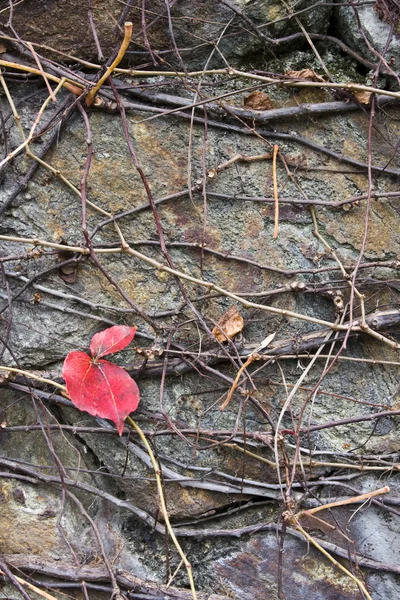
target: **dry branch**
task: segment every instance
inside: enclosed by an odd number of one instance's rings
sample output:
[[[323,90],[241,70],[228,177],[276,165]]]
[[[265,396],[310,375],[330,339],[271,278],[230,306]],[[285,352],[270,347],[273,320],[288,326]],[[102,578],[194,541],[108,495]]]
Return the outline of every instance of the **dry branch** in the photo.
[[[108,582],[110,578],[108,571],[105,567],[95,564],[78,567],[74,564],[57,561],[53,561],[36,556],[21,554],[5,555],[4,560],[10,568],[18,571],[22,570],[64,581]],[[146,581],[126,571],[117,568],[115,575],[118,585],[129,591],[146,595],[151,595],[152,600],[192,600],[192,594],[189,590]],[[198,600],[228,600],[227,596],[217,594],[199,593],[197,595]]]

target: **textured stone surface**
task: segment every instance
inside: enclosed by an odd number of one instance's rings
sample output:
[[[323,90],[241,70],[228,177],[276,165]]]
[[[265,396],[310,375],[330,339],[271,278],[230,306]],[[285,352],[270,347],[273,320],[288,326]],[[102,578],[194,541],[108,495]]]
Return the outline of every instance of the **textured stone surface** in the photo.
[[[394,72],[398,71],[400,63],[400,39],[398,26],[395,26],[393,32],[392,29],[390,19],[380,14],[379,2],[376,7],[372,6],[348,7],[344,6],[337,9],[337,24],[340,29],[343,41],[356,51],[366,58],[377,62],[377,56],[376,52],[383,57],[389,64]],[[394,6],[391,10],[394,18],[395,12]]]
[[[322,248],[311,235],[311,219],[304,209],[281,209],[279,239],[272,240],[273,210],[268,206],[209,198],[206,235],[211,247],[284,268],[310,267]],[[80,315],[64,313],[64,309],[86,309],[74,301],[41,292],[41,301],[34,303],[32,289],[23,296],[25,302],[15,303],[11,342],[21,367],[49,367],[55,376],[61,367],[51,367],[72,348],[87,348],[90,335],[102,325]],[[6,214],[1,225],[1,233],[17,233],[23,223],[23,235],[76,244],[81,244],[79,198],[41,170],[26,192]],[[106,210],[116,212],[146,203],[145,195],[127,154],[118,117],[94,112],[90,114],[95,152],[89,183],[90,199]],[[128,115],[135,146],[156,197],[181,190],[185,183],[187,125],[173,121],[133,124],[141,115]],[[365,410],[357,404],[350,405],[346,397],[362,397],[363,401],[385,403],[397,384],[393,373],[385,367],[358,364],[356,370],[346,362],[332,372],[325,389],[346,396],[342,399],[320,396],[313,406],[312,419],[319,422],[335,418],[346,418]],[[127,459],[124,444],[108,437],[81,435],[90,450],[110,473],[127,473],[118,484],[128,500],[156,516],[158,502],[151,471],[137,456]],[[191,396],[192,390],[209,390],[208,383],[195,375],[182,379],[168,379],[163,402],[165,412],[188,428],[229,429],[235,425],[237,403],[224,414],[212,407],[216,395]],[[258,546],[256,539],[245,543],[231,557],[218,562],[217,574],[236,597],[262,597],[267,586],[273,599],[276,573],[271,564],[268,576],[262,566],[276,540],[271,535]],[[135,301],[153,312],[180,305],[176,282],[127,257],[103,257],[102,262]],[[182,463],[275,483],[275,472],[228,449],[200,454],[196,460],[189,445],[171,438],[156,440],[157,452]],[[338,578],[329,566],[320,573],[320,559],[313,555],[306,559],[300,542],[287,542],[297,569],[294,581],[285,566],[284,586],[303,585],[305,597],[311,593],[318,599],[322,593],[342,598],[357,598],[357,592],[346,578]],[[239,495],[166,483],[166,493],[173,522],[208,514],[237,502]],[[317,215],[322,229],[346,261],[355,258],[363,235],[359,225],[363,212],[362,205],[349,212],[320,208]],[[115,289],[85,261],[78,269],[76,284],[65,284],[56,273],[41,281],[46,288],[111,306],[124,306]],[[274,286],[277,277],[265,271],[206,256],[202,275],[231,289],[259,291]],[[301,134],[327,145],[335,141],[336,149],[356,158],[366,158],[358,148],[364,125],[363,117],[336,118],[316,129],[312,123],[296,125]],[[202,201],[195,196],[193,203],[187,198],[160,206],[161,221],[170,241],[200,241]],[[217,192],[236,191],[252,196],[271,193],[271,166],[267,163],[239,164],[237,171],[222,172],[208,189]],[[349,197],[365,185],[365,175],[315,172],[311,175],[299,173],[298,179],[309,197],[328,200]],[[371,218],[367,257],[373,259],[395,258],[398,254],[398,237],[389,223],[397,216],[396,205],[376,201]],[[76,185],[79,181],[78,165],[85,153],[85,137],[78,117],[68,125],[49,161]],[[238,151],[251,156],[262,152],[265,144],[236,135],[209,131],[209,166],[219,164]],[[324,448],[339,451],[362,444],[371,434],[371,422],[323,431],[318,441]],[[392,452],[397,450],[397,424],[389,419],[382,421],[367,445],[368,452]],[[128,241],[155,237],[154,225],[148,211],[124,220],[123,231]],[[302,295],[284,298],[278,305],[333,319],[333,305],[324,300],[309,304]],[[271,328],[279,327],[279,319],[271,318],[257,325],[249,311],[242,311],[246,322],[245,334],[246,343],[260,341]],[[142,408],[150,413],[158,413],[159,380],[145,379],[141,382]],[[170,252],[177,267],[201,277],[198,253],[175,250]],[[392,353],[371,340],[351,343],[350,354],[373,358]],[[258,396],[265,406],[276,407],[282,402],[279,389],[258,385]],[[281,144],[288,159],[314,160],[311,155],[292,144]],[[21,263],[25,276],[55,263],[51,256],[32,263]],[[209,303],[206,315],[217,321],[227,304],[218,300]],[[91,418],[63,409],[67,422],[81,425],[93,423]],[[201,139],[194,130],[194,178],[198,177]],[[286,323],[279,335],[310,330],[309,325]],[[96,242],[108,243],[117,241],[111,226],[96,236]],[[285,366],[287,381],[295,381],[301,372],[299,363]],[[169,466],[179,475],[194,478],[196,473],[173,464]],[[368,538],[375,541],[379,517],[376,512]],[[309,390],[317,382],[321,370],[317,368],[307,382]],[[248,409],[249,427],[258,428],[256,414]],[[129,316],[128,323],[139,322],[141,331],[151,333],[144,323]],[[389,178],[380,183],[382,189],[392,190],[394,185]],[[99,220],[95,212],[90,210],[89,224],[92,228]],[[292,409],[299,409],[306,395],[300,394]],[[17,252],[17,244],[4,245],[7,253]],[[290,182],[286,182],[285,194],[295,193]],[[220,591],[221,579],[216,578],[211,586]],[[248,579],[254,580],[254,587],[244,592]],[[385,162],[384,146],[380,148],[379,162]],[[44,498],[38,511],[45,512],[48,501]],[[99,314],[113,318],[112,312],[105,310]],[[46,307],[45,301],[51,301],[58,309]],[[26,447],[31,460],[40,460]],[[17,289],[19,280],[11,279],[11,285]],[[365,526],[354,529],[356,538]],[[14,275],[22,273],[14,264]],[[155,257],[158,252],[144,248]],[[324,165],[335,164],[322,158]]]
[[[242,546],[241,550],[227,558],[222,558],[217,561],[216,568],[217,573],[236,597],[240,597],[246,600],[274,600],[278,597],[277,592],[278,557],[275,534],[269,534],[265,536],[256,536]],[[356,585],[344,576],[334,573],[332,567],[326,565],[322,566],[318,554],[312,549],[305,555],[303,545],[299,541],[288,538],[285,542],[284,548],[283,577],[282,588],[286,597],[295,597],[300,600],[334,600],[338,598],[345,600],[357,600],[360,596]],[[291,577],[294,571],[296,576]]]
[[[12,21],[13,27],[22,38],[28,41],[47,46],[59,52],[84,59],[97,59],[97,53],[95,44],[88,20],[88,4],[77,2],[73,0],[66,2],[58,0],[29,0],[14,7]],[[101,47],[106,58],[112,53],[116,46],[116,39],[117,21],[121,11],[121,6],[114,0],[107,0],[100,3],[94,1],[93,19]],[[8,2],[1,1],[2,10],[0,17],[3,28],[9,21]],[[60,60],[60,54],[48,51],[56,60]]]
[[[178,1],[171,4],[170,17],[174,32],[174,43],[171,37],[168,17],[164,0],[157,0],[145,4],[146,34],[152,52],[179,69],[183,66],[177,52],[189,68],[203,68],[206,62],[213,67],[227,66],[221,55],[233,65],[248,55],[261,53],[265,60],[271,60],[281,49],[269,42],[267,38],[276,38],[300,31],[299,22],[311,32],[325,34],[332,8],[326,3],[316,4],[309,0],[286,6],[279,2],[260,0],[249,2],[242,0],[233,0],[225,4],[217,0]],[[50,3],[43,0],[25,0],[23,6],[17,4],[14,9],[12,22],[15,29],[22,38],[49,47],[40,49],[44,54],[60,61],[60,56],[51,49],[62,52],[67,63],[71,63],[71,57],[98,62],[98,54],[89,22],[87,5],[74,1],[54,0]],[[124,7],[116,0],[93,2],[93,20],[104,57],[108,58],[116,48],[116,32],[121,28],[116,25]],[[147,63],[149,58],[142,32],[142,1],[135,0],[125,15],[124,21],[130,20],[133,24],[132,43],[127,55],[133,65]],[[287,15],[295,11],[303,11],[298,18],[288,20]],[[0,23],[6,24],[8,20],[7,10],[0,16]],[[0,4],[6,9],[9,3],[4,1]],[[218,43],[219,53],[214,50],[214,44]],[[259,62],[260,56],[255,56],[255,60]]]
[[[221,371],[222,379],[201,367],[168,375],[160,386],[165,354],[148,360],[157,372],[143,372],[138,378],[142,400],[135,418],[148,435],[163,467],[165,493],[171,519],[179,534],[183,528],[235,529],[280,521],[283,504],[271,445],[269,417],[275,423],[288,394],[308,363],[307,357],[268,364],[258,363],[253,396],[265,411],[262,415],[250,402],[240,403],[252,387],[246,380],[223,413],[218,409],[239,369],[227,360],[209,364]],[[238,161],[207,180],[207,208],[205,220],[203,195],[197,191],[158,204],[160,220],[175,268],[276,308],[294,310],[317,319],[335,320],[333,298],[313,292],[324,281],[328,290],[342,277],[331,254],[315,236],[310,210],[298,203],[280,203],[279,236],[274,240],[274,204],[239,198],[273,196],[273,172],[271,159],[251,162]],[[183,299],[176,279],[127,254],[100,254],[101,263],[131,299],[166,327],[156,334],[86,257],[76,267],[76,282],[65,282],[57,268],[59,256],[49,248],[40,252],[32,245],[0,240],[9,290],[2,275],[1,304],[6,308],[8,293],[16,294],[29,279],[42,273],[2,314],[0,335],[9,340],[1,364],[14,365],[60,381],[62,361],[71,349],[87,350],[92,334],[115,322],[139,326],[135,343],[114,360],[136,374],[143,361],[143,349],[153,345],[165,349],[169,343],[190,348],[189,367],[201,351],[208,357],[219,351],[186,305],[179,314],[159,315],[180,309]],[[367,163],[368,120],[363,112],[274,123],[265,138],[208,124],[206,146],[203,127],[175,115],[146,120],[150,113],[136,109],[127,111],[127,122],[137,156],[155,199],[182,192],[188,185],[188,150],[191,141],[191,184],[238,154],[248,157],[269,153],[276,142],[293,176],[277,161],[279,199],[308,198],[325,204],[314,209],[321,233],[350,271],[358,257],[364,234],[365,200],[346,210],[329,205],[365,192],[368,184],[367,172],[298,143],[302,137],[352,159]],[[162,523],[153,471],[136,436],[118,438],[109,432],[110,426],[66,405],[63,397],[44,397],[44,409],[35,395],[6,390],[6,381],[0,388],[1,456],[46,473],[58,474],[56,456],[70,474],[113,495],[113,503],[80,491],[75,492],[98,526],[106,551],[116,569],[124,568],[143,578],[165,581],[181,561],[164,539],[117,502],[128,501]],[[301,446],[320,452],[313,457],[326,463],[311,471],[304,453],[302,468],[297,470],[292,496],[300,508],[315,506],[314,496],[327,502],[390,484],[395,511],[397,502],[398,416],[389,415],[379,420],[362,421],[300,435]],[[94,152],[88,180],[88,200],[111,215],[143,206],[142,210],[117,221],[126,240],[143,253],[162,261],[155,224],[141,179],[129,155],[119,114],[88,110]],[[303,427],[398,408],[398,351],[362,334],[349,341],[343,358],[377,361],[339,360],[325,378],[320,392],[304,410]],[[278,543],[275,532],[228,536],[187,536],[183,541],[199,589],[235,598],[277,599]],[[13,554],[24,552],[54,559],[72,559],[56,525],[62,503],[61,488],[8,478],[3,472],[0,487],[0,553]],[[0,234],[84,247],[80,197],[43,167],[0,218]],[[357,505],[354,513],[347,508],[319,514],[337,531],[313,521],[306,528],[322,539],[347,548],[345,535],[356,541],[355,550],[366,558],[387,563],[394,573],[372,568],[360,570],[375,600],[398,595],[398,516],[375,505]],[[398,198],[372,199],[364,259],[378,263],[361,273],[367,312],[397,306],[399,241],[398,231]],[[288,598],[355,600],[361,597],[356,585],[306,544],[289,536],[285,537],[282,587]],[[290,340],[294,346],[320,325],[247,308],[213,293],[203,303],[198,297],[207,291],[186,282],[185,289],[211,329],[231,304],[236,304],[246,324],[235,349],[244,356],[273,331],[277,340]],[[74,113],[45,159],[77,188],[80,184],[87,151],[87,136],[80,113]],[[372,163],[400,170],[399,157],[395,150],[400,128],[396,106],[377,113],[372,138]],[[60,523],[81,561],[103,560],[87,520],[68,500]],[[14,100],[30,97],[19,105],[24,130],[28,130],[46,94],[34,84],[8,83]],[[321,360],[305,378],[281,425],[291,431],[320,378],[326,363]],[[327,91],[268,89],[274,107],[333,100]],[[20,157],[3,174],[0,203],[5,202],[31,162]],[[386,453],[384,467],[367,475],[343,466],[356,457],[375,457]],[[216,78],[203,82],[202,93],[217,97],[238,88],[237,81]],[[92,236],[95,245],[118,247],[120,240],[112,221]],[[398,189],[398,174],[374,176],[374,190],[386,195]],[[194,97],[176,81],[151,79],[164,93]],[[274,17],[259,12],[272,6],[255,2],[244,6],[247,15],[257,23]],[[216,18],[227,19],[227,6],[209,4],[203,16]],[[297,68],[310,67],[310,54],[300,53],[285,58]],[[93,231],[107,217],[88,207],[88,230]],[[72,48],[72,34],[83,35],[71,25],[56,41]],[[20,143],[19,131],[9,120],[6,127],[11,148]],[[195,9],[180,1],[170,10],[176,19]],[[267,267],[325,271],[283,275]],[[298,292],[251,296],[284,288],[296,283]],[[77,428],[62,433],[46,426],[59,423]],[[19,425],[27,428],[42,422],[44,432],[11,429]],[[166,416],[182,433],[186,440],[169,432]],[[173,583],[187,587],[187,578],[181,569]],[[228,100],[242,108],[245,91]],[[294,436],[286,435],[287,453],[292,457]],[[184,19],[176,37],[187,37],[188,25]],[[345,303],[349,300],[348,283],[340,281]],[[205,228],[205,250],[178,244],[201,244]],[[52,387],[38,384],[37,392],[52,394]],[[338,479],[331,488],[324,480],[335,472]],[[214,431],[228,438],[225,444],[215,442]],[[92,56],[93,50],[80,45],[81,56]],[[280,140],[271,131],[292,135],[290,139]],[[1,97],[3,113],[10,113],[5,97]],[[241,125],[225,116],[221,124]],[[102,427],[104,431],[84,431],[84,427]],[[331,463],[340,459],[344,464],[335,470]],[[246,260],[223,258],[229,253]],[[21,375],[17,385],[27,385]]]
[[[19,555],[34,556],[39,562],[54,561],[59,564],[77,561],[81,564],[94,565],[102,561],[101,552],[95,535],[84,511],[88,513],[95,522],[107,555],[113,563],[117,560],[120,568],[132,572],[141,579],[151,581],[156,580],[157,576],[152,569],[145,566],[139,553],[133,548],[127,550],[125,536],[121,530],[120,513],[118,509],[92,494],[70,487],[65,497],[61,486],[39,485],[29,476],[15,479],[2,477],[0,481],[0,551],[2,555]],[[20,393],[10,393],[2,389],[0,395],[3,421],[0,431],[1,459],[7,459],[18,465],[39,465],[44,476],[58,476],[60,464],[67,467],[66,475],[71,477],[76,482],[96,487],[97,483],[96,472],[98,461],[84,451],[82,445],[76,442],[71,434],[51,431],[52,451],[51,453],[42,431],[22,431],[10,434],[3,427],[30,426],[47,417],[51,425],[55,420],[46,407],[38,403],[30,404],[28,399],[22,402]],[[102,489],[112,493],[116,492],[111,483],[104,482]],[[2,587],[2,593],[6,593],[7,587]],[[6,407],[17,407],[13,411]],[[4,472],[4,462],[0,469]]]

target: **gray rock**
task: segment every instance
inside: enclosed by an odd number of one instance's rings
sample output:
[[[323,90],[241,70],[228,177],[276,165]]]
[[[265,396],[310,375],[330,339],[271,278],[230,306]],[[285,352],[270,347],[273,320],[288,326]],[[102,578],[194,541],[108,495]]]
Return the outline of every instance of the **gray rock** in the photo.
[[[10,338],[1,363],[24,368],[59,381],[64,357],[72,349],[87,351],[92,334],[113,322],[139,326],[133,345],[114,359],[131,372],[146,367],[138,379],[142,399],[135,418],[147,433],[162,465],[169,513],[192,564],[198,589],[234,597],[276,600],[279,541],[274,530],[245,536],[241,528],[279,522],[284,506],[270,442],[270,418],[275,424],[286,398],[310,361],[308,356],[251,365],[256,391],[244,376],[226,411],[218,409],[238,371],[239,360],[273,331],[293,349],[321,325],[249,308],[185,281],[185,289],[210,329],[233,302],[246,322],[230,360],[225,359],[216,343],[185,304],[175,277],[127,254],[109,253],[122,243],[112,220],[93,235],[102,265],[129,297],[164,326],[156,332],[137,316],[115,286],[87,258],[78,263],[75,281],[65,282],[57,271],[57,252],[35,252],[34,243],[0,240],[3,261],[1,336]],[[346,211],[331,204],[364,193],[368,185],[367,172],[306,147],[304,139],[359,161],[367,161],[368,121],[362,112],[281,122],[268,133],[256,124],[259,136],[249,136],[249,121],[223,130],[232,121],[211,116],[205,141],[204,128],[177,116],[147,120],[149,112],[128,110],[127,123],[135,150],[155,199],[178,194],[158,204],[159,217],[175,268],[274,307],[333,322],[337,317],[329,288],[339,284],[346,303],[351,292],[332,252],[314,234],[313,220],[304,198],[317,202],[315,212],[321,235],[350,273],[362,247],[367,203],[363,200]],[[0,438],[3,460],[0,483],[6,511],[0,514],[1,553],[31,552],[49,560],[67,560],[69,552],[56,525],[62,506],[62,488],[12,478],[27,469],[59,475],[57,459],[79,482],[98,486],[98,495],[82,490],[75,492],[96,523],[113,565],[148,579],[164,582],[167,557],[172,574],[181,558],[149,524],[155,516],[162,531],[158,497],[148,457],[136,436],[118,438],[110,425],[68,406],[45,385],[28,394],[25,379],[19,376],[17,392],[6,390],[7,380],[0,384]],[[309,401],[327,363],[321,360],[307,375],[284,418],[286,457],[292,459],[295,439],[290,433],[302,415],[302,427],[361,417],[369,419],[300,434],[300,445],[313,451],[320,464],[312,470],[306,453],[293,481],[293,499],[301,509],[379,487],[384,476],[393,488],[390,500],[397,506],[398,416],[394,412],[377,421],[369,414],[398,408],[398,351],[362,333],[349,341],[346,350],[323,381],[319,395]],[[88,183],[88,199],[98,207],[87,209],[88,229],[93,232],[106,216],[137,209],[117,221],[126,240],[144,254],[162,262],[154,219],[141,179],[129,155],[119,114],[89,109],[87,113],[93,137],[93,154]],[[42,168],[1,217],[0,234],[84,246],[81,201],[66,185]],[[398,177],[373,173],[376,189],[386,197],[371,201],[367,244],[363,259],[375,261],[359,274],[367,312],[396,304],[399,247],[398,216]],[[303,539],[285,538],[283,584],[288,597],[352,600],[361,596],[358,587],[313,550],[308,554]],[[333,510],[344,533],[355,540],[356,551],[395,570],[398,563],[398,515],[390,509],[367,505],[354,514],[348,509]],[[87,152],[87,136],[80,114],[73,116],[45,160],[78,188]],[[195,27],[215,26],[206,45],[188,59],[204,63],[204,51],[229,17],[227,6],[207,2],[201,20],[189,5],[179,1],[172,8],[177,36],[202,35]],[[393,142],[400,132],[395,108],[383,115],[377,111],[373,136],[372,163],[399,169],[399,156],[393,153]],[[79,510],[68,503],[61,518],[69,541],[76,545],[81,562],[101,560],[91,529]],[[274,189],[270,152],[276,142],[291,172],[278,160],[279,236],[273,237],[275,209],[271,199]],[[282,90],[277,86],[269,95],[276,106],[316,101],[313,90]],[[399,592],[398,580],[372,563],[369,582],[381,596]],[[236,49],[234,36],[220,41],[234,61],[265,42],[252,36],[241,46],[238,16],[232,23],[239,35]],[[226,164],[207,184],[206,213],[202,193],[180,194],[188,185],[188,150],[191,140],[191,183],[202,181],[203,171]],[[37,111],[37,104],[22,102],[27,92],[24,83],[8,83],[27,129]],[[28,167],[28,160],[18,158],[4,174],[1,201],[5,201]],[[203,92],[214,97],[236,91],[238,80],[223,77],[204,82]],[[311,521],[305,528],[347,549],[347,540],[336,530]],[[241,6],[256,24],[272,19],[263,3]],[[148,80],[162,92],[192,96],[177,82]],[[363,480],[357,468],[367,463],[382,468]],[[144,366],[143,354],[156,334],[158,349]],[[181,346],[189,350],[185,371],[176,368]],[[290,57],[297,68],[306,68],[308,53]],[[241,91],[228,99],[239,109],[247,93]],[[18,143],[19,133],[9,120],[11,147]],[[188,586],[185,571],[179,571],[174,584]],[[195,362],[200,354],[219,361],[203,365]],[[202,529],[225,529],[217,537],[205,536]],[[154,48],[171,48],[172,41],[160,38]],[[225,163],[238,155],[263,159]],[[35,276],[35,284],[16,297],[24,284]],[[248,399],[249,390],[263,411],[256,410]],[[380,135],[387,127],[391,137],[386,143]],[[161,390],[161,373],[165,364],[168,372]],[[76,33],[69,28],[59,33],[66,38]],[[165,355],[169,341],[177,355]],[[171,421],[184,438],[170,432]],[[169,32],[164,21],[158,31]]]
[[[383,20],[379,15],[374,5],[366,5],[364,6],[342,6],[336,9],[336,25],[340,33],[342,40],[365,58],[371,60],[377,65],[379,61],[379,55],[383,55],[387,43],[391,34],[391,30],[390,23]],[[398,72],[400,65],[400,38],[396,26],[394,32],[384,57],[394,72]]]
[[[286,36],[301,31],[300,23],[311,33],[326,33],[331,12],[331,7],[322,3],[315,4],[310,0],[304,0],[296,4],[293,11],[300,12],[299,17],[289,18],[290,5],[272,0],[232,0],[225,2],[218,0],[196,0],[192,2],[176,2],[171,9],[171,15],[176,45],[184,62],[189,68],[203,69],[207,63],[208,68],[217,68],[229,65],[234,66],[245,61],[249,61],[260,66],[273,59],[275,55],[287,51],[288,45],[276,46],[272,39]],[[171,48],[171,41],[165,20],[159,33],[168,41],[163,47],[154,42],[154,50],[160,51],[163,57],[167,44]],[[179,62],[176,52],[171,51],[165,56],[179,67]],[[156,2],[161,11],[164,2]],[[153,35],[149,29],[150,42]]]
[[[133,21],[132,42],[126,56],[133,65],[147,63],[151,57],[145,47],[149,45],[154,55],[159,55],[162,60],[178,69],[183,68],[178,53],[189,69],[202,69],[207,63],[209,67],[225,67],[228,63],[234,66],[245,59],[259,64],[272,59],[276,53],[287,51],[287,45],[277,46],[269,40],[301,31],[298,19],[310,33],[325,33],[332,10],[328,3],[316,3],[311,0],[301,0],[292,10],[289,5],[271,0],[231,0],[224,2],[217,0],[185,0],[171,3],[170,14],[171,28],[164,0],[154,0],[145,14],[147,42],[143,38],[141,20],[141,0],[135,0],[124,14],[123,21]],[[50,3],[26,0],[23,8],[17,4],[13,12],[13,26],[23,39],[31,40],[67,54],[66,62],[73,62],[74,56],[84,60],[99,62],[98,54],[89,22],[86,7],[77,5],[73,11],[66,10],[63,0],[57,0]],[[116,44],[117,20],[122,15],[123,5],[116,0],[108,0],[93,8],[94,23],[104,57],[108,58],[120,43],[122,33]],[[48,48],[42,48],[41,52],[49,58],[60,60],[59,54]],[[6,26],[8,14],[0,14],[0,24]],[[290,14],[295,11],[299,12],[298,17],[290,18]],[[30,18],[25,18],[28,9]]]

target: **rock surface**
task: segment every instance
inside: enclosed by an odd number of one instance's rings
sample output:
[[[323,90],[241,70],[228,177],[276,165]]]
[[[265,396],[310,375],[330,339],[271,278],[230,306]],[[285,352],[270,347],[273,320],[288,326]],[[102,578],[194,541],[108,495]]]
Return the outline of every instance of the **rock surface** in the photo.
[[[366,58],[375,61],[377,56],[382,56],[394,73],[398,72],[400,64],[400,31],[398,23],[399,17],[398,8],[389,2],[385,7],[384,3],[377,2],[375,6],[348,7],[344,6],[337,9],[337,25],[340,30],[343,41],[356,51],[360,52]]]
[[[43,46],[44,55],[56,58],[68,62],[74,57],[81,60],[99,62],[99,52],[94,38],[96,34],[103,57],[102,62],[116,50],[116,40],[122,40],[123,23],[129,19],[133,22],[132,45],[126,55],[133,66],[147,62],[149,55],[147,49],[154,51],[152,61],[159,58],[166,63],[181,70],[183,62],[189,68],[203,68],[206,62],[212,68],[226,67],[226,61],[234,65],[250,54],[260,53],[267,59],[271,60],[276,52],[281,52],[280,46],[271,46],[269,39],[283,37],[301,30],[301,25],[310,32],[322,34],[326,32],[332,9],[328,2],[315,3],[310,0],[303,0],[293,7],[271,0],[226,0],[196,0],[192,2],[172,2],[168,16],[165,12],[165,1],[154,0],[148,5],[138,0],[126,4],[127,9],[121,13],[121,4],[116,0],[93,3],[92,16],[93,27],[88,27],[88,8],[86,4],[74,3],[74,10],[67,10],[63,0],[54,0],[49,3],[44,0],[25,0],[23,6],[16,4],[13,11],[12,25],[22,38]],[[0,15],[0,24],[7,25],[8,13]],[[142,20],[146,22],[146,36],[143,35]],[[295,18],[288,18],[295,11]],[[173,25],[171,37],[170,21]],[[25,18],[29,11],[29,19]]]
[[[136,378],[142,396],[135,416],[158,459],[171,523],[191,563],[199,597],[273,600],[280,598],[355,600],[363,596],[356,582],[305,541],[300,527],[365,585],[374,600],[399,595],[398,487],[399,451],[398,340],[399,241],[398,232],[400,159],[396,150],[400,131],[399,106],[379,100],[371,127],[369,107],[348,102],[344,84],[334,91],[324,85],[323,64],[344,82],[368,83],[361,65],[338,55],[336,46],[318,45],[319,57],[299,47],[269,64],[260,48],[275,48],[263,36],[282,37],[300,29],[297,20],[281,21],[282,4],[234,1],[201,3],[171,2],[172,38],[165,3],[145,3],[151,51],[179,68],[179,57],[170,50],[176,42],[186,67],[204,68],[211,44],[227,26],[219,48],[231,64],[241,64],[241,72],[187,76],[123,73],[113,79],[126,109],[126,122],[112,103],[112,88],[104,86],[101,106],[76,110],[76,99],[65,89],[46,106],[29,150],[45,160],[26,183],[24,179],[35,161],[22,153],[11,161],[6,156],[21,144],[21,131],[12,116],[11,96],[27,136],[48,94],[41,78],[18,80],[7,72],[1,102],[4,147],[0,196],[1,366],[20,369],[18,374],[0,370],[0,553],[9,567],[61,584],[71,582],[87,581],[90,598],[110,596],[115,583],[144,597],[191,598],[187,577],[173,544],[167,537],[153,470],[148,454],[129,424],[121,438],[110,423],[77,411],[61,390],[42,378],[60,385],[63,359],[71,349],[88,350],[92,334],[116,323],[139,327],[133,344],[112,358]],[[86,4],[72,11],[56,3],[26,2],[15,6],[12,23],[20,36],[87,60],[96,60],[96,48],[88,33]],[[139,34],[127,51],[130,62],[153,68],[151,55],[144,44],[138,2],[122,15],[123,5],[111,1],[93,4],[93,16],[105,56],[120,44],[114,21],[132,19]],[[221,346],[210,332],[233,304],[244,319],[244,330]],[[298,16],[309,33],[326,32],[330,7],[319,6]],[[92,83],[93,71],[64,59],[57,69],[71,69],[69,76]],[[8,57],[28,63],[26,51],[5,40]],[[355,328],[337,360],[325,371],[347,333],[339,323]],[[280,73],[279,81],[259,80],[253,63],[266,74]],[[312,516],[303,512],[337,501],[342,504]],[[237,376],[239,383],[226,410],[219,410]],[[88,155],[88,138],[93,143],[86,187],[82,182]],[[392,491],[371,501],[368,494],[388,484]],[[87,254],[86,227],[100,265]],[[8,581],[2,594],[19,599],[19,591]],[[244,370],[240,368],[255,349],[262,353]],[[294,475],[290,495],[278,485]],[[59,56],[38,46],[36,51],[59,61]],[[136,254],[121,251],[122,237]],[[185,106],[201,102],[193,117]],[[272,332],[276,335],[262,351],[259,347]],[[356,291],[351,295],[351,278],[356,268]],[[161,227],[169,258],[159,243]],[[172,588],[160,587],[175,573]],[[370,317],[359,327],[363,307]],[[87,193],[86,218],[80,193]],[[55,68],[42,56],[45,71]],[[346,501],[361,494],[368,495],[346,505]],[[197,49],[183,50],[196,39]],[[382,78],[378,85],[396,87]],[[310,363],[317,350],[323,357]],[[274,446],[274,426],[280,430]],[[181,275],[168,274],[167,265]],[[105,589],[91,588],[98,581]],[[50,25],[45,29],[44,9]]]

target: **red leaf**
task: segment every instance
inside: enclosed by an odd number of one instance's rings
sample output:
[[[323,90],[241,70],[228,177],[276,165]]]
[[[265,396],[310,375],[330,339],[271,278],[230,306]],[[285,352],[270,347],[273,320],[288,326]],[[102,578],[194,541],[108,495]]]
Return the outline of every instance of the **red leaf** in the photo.
[[[78,409],[83,410],[94,416],[110,419],[116,423],[119,435],[122,435],[125,418],[138,407],[139,399],[139,390],[135,382],[124,369],[105,360],[93,359],[83,352],[73,351],[68,354],[64,362],[62,373],[66,383],[67,391],[71,400]],[[134,330],[131,339],[135,332],[135,328],[123,328]],[[122,342],[122,348],[127,345]]]
[[[137,329],[136,327],[121,326],[113,326],[105,330],[94,335],[90,344],[90,349],[93,357],[96,359],[100,358],[105,355],[115,353],[125,348],[133,339]]]

